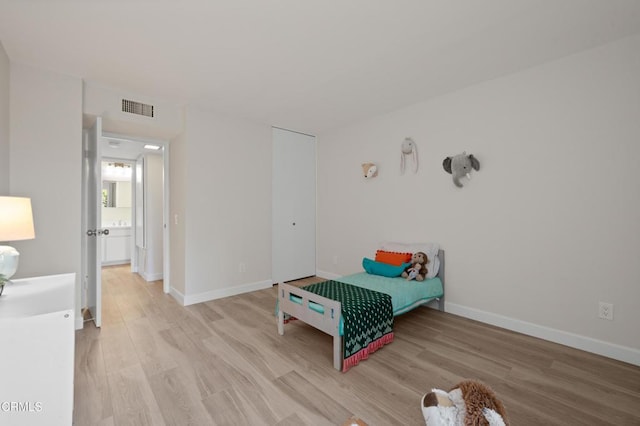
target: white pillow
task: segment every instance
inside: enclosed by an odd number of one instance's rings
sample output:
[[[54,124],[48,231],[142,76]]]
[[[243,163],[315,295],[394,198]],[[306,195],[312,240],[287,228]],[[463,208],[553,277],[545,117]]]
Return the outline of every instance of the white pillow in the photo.
[[[384,242],[380,244],[380,249],[386,251],[404,253],[409,253],[424,252],[427,256],[429,260],[427,265],[428,271],[426,278],[433,278],[438,274],[440,263],[438,256],[439,248],[439,243],[408,243]]]

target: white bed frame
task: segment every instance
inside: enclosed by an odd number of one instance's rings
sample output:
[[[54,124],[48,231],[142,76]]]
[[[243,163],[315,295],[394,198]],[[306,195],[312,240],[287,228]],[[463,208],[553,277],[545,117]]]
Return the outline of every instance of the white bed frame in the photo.
[[[284,335],[284,317],[285,313],[290,315],[332,336],[333,338],[333,367],[340,371],[342,370],[342,337],[339,332],[339,326],[341,315],[341,303],[318,295],[289,284],[281,283],[278,286],[278,301],[279,307],[277,319],[277,326],[279,335]],[[437,275],[441,280],[443,287],[443,296],[434,300],[437,300],[439,310],[444,312],[444,272],[445,266],[444,251],[440,250],[438,254],[440,262],[439,271]],[[324,306],[324,313],[320,313],[311,309],[308,304],[311,302]],[[303,300],[301,304],[293,302],[290,298],[291,293]],[[431,303],[433,299],[432,300],[417,306]]]

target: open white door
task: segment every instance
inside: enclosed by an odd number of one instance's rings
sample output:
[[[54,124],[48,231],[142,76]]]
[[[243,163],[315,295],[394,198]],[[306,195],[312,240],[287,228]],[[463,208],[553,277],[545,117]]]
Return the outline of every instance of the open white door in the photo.
[[[101,227],[102,179],[100,143],[99,142],[102,135],[102,122],[101,117],[97,117],[96,122],[83,140],[83,213],[83,252],[84,288],[86,296],[83,306],[88,308],[95,323],[96,327],[101,327],[101,302],[102,290],[101,285],[102,243],[101,238],[103,234]]]

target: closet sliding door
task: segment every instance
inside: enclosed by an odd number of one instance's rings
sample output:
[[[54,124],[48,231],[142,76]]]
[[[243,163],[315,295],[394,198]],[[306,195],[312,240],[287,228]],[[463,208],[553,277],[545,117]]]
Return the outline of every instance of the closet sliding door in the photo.
[[[315,275],[316,263],[316,148],[315,137],[308,135],[273,127],[273,175],[272,244],[272,279],[275,284]]]

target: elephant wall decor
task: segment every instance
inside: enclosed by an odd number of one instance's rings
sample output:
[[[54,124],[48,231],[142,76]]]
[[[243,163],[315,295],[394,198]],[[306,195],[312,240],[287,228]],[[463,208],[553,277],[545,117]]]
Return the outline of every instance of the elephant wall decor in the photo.
[[[480,167],[480,163],[472,154],[468,155],[464,152],[452,157],[446,157],[443,162],[443,167],[445,171],[452,175],[453,182],[458,187],[463,187],[460,179],[466,176],[469,180],[471,178],[471,174],[472,169],[479,171]]]

